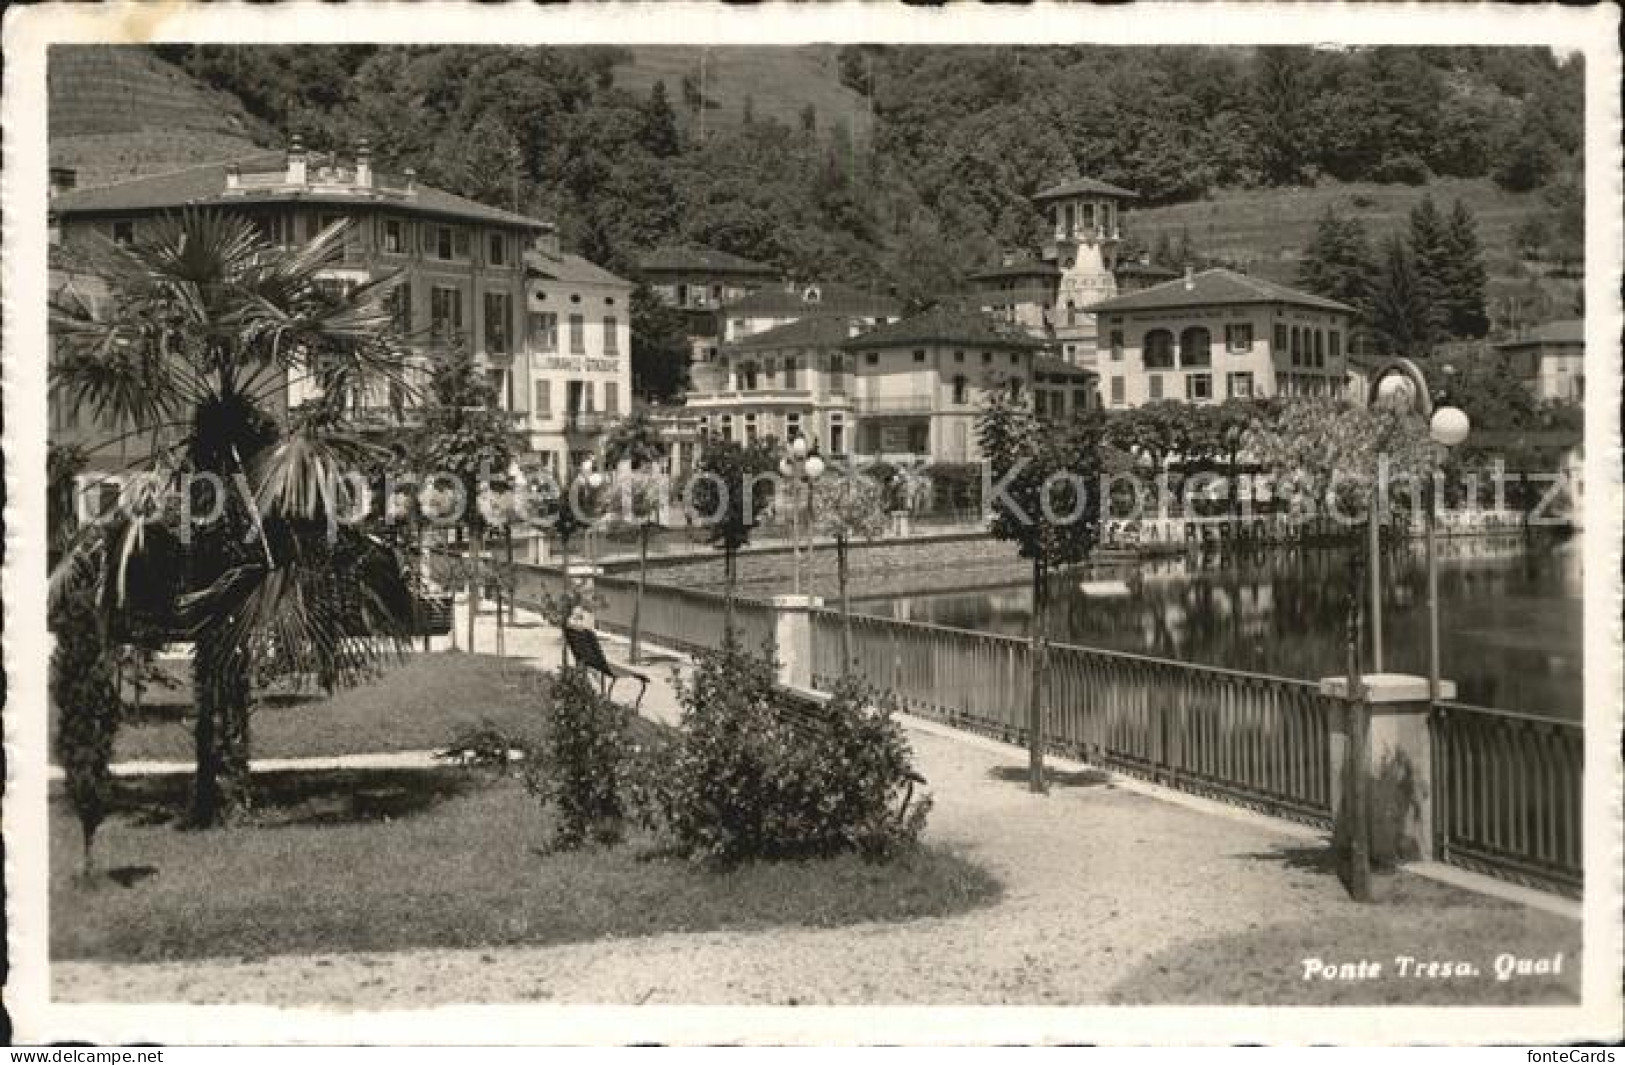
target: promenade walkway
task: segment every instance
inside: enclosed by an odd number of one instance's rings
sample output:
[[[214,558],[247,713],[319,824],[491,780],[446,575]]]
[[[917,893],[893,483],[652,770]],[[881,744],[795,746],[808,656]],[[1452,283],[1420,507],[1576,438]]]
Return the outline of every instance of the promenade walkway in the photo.
[[[901,924],[664,935],[533,948],[441,950],[131,965],[72,962],[53,966],[53,996],[62,1001],[229,1002],[391,1009],[472,1002],[671,1004],[1016,1004],[1426,1002],[1563,1002],[1578,991],[1581,926],[1571,919],[1408,874],[1387,878],[1379,906],[1352,904],[1324,863],[1320,835],[1261,817],[1219,813],[1062,761],[1050,794],[1036,797],[1025,788],[1023,751],[912,720],[910,738],[935,800],[927,839],[983,865],[1003,882],[1003,894],[993,905],[954,916]],[[1535,984],[1495,981],[1489,967],[1499,951],[1537,951],[1566,955],[1564,975]],[[1392,975],[1398,955],[1464,959],[1486,967],[1470,988],[1450,980],[1421,984]],[[1311,957],[1333,962],[1379,959],[1391,976],[1358,983],[1303,980],[1302,965]],[[545,625],[510,632],[508,650],[551,668],[558,660],[558,635]],[[669,662],[645,666],[655,678],[643,709],[656,718],[675,719]],[[495,646],[488,618],[479,619],[481,650]],[[537,890],[548,890],[545,863],[537,864]]]

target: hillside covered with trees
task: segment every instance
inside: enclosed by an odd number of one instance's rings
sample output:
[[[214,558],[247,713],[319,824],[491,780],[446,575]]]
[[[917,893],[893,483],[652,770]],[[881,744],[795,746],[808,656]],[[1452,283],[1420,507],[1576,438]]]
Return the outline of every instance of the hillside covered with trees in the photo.
[[[269,128],[300,132],[317,149],[342,149],[367,136],[384,168],[414,167],[427,180],[482,200],[558,219],[567,241],[597,261],[625,271],[643,248],[691,241],[772,263],[797,276],[839,277],[922,300],[944,292],[1005,248],[1033,244],[1042,228],[1029,196],[1068,175],[1082,172],[1137,190],[1150,213],[1272,189],[1286,196],[1354,183],[1409,188],[1444,181],[1499,197],[1517,217],[1496,232],[1516,248],[1491,247],[1492,272],[1519,258],[1558,261],[1570,255],[1583,143],[1581,63],[1538,48],[1312,48],[847,46],[795,66],[800,85],[824,71],[839,81],[818,99],[846,101],[836,114],[757,101],[762,79],[730,86],[724,66],[710,70],[700,90],[699,53],[606,47],[549,48],[342,46],[164,46],[159,54],[209,86],[229,92]],[[1232,248],[1203,249],[1200,234],[1183,248],[1144,241],[1143,253],[1222,260]]]

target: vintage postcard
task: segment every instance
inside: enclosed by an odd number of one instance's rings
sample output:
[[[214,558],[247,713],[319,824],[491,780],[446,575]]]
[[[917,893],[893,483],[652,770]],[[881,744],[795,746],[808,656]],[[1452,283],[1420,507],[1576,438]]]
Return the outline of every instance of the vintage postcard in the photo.
[[[5,15],[4,237],[6,1009],[18,1043],[446,1044],[1560,1043],[1621,1038],[1620,75],[1617,10],[1484,4],[1308,5],[1121,5],[41,5]]]

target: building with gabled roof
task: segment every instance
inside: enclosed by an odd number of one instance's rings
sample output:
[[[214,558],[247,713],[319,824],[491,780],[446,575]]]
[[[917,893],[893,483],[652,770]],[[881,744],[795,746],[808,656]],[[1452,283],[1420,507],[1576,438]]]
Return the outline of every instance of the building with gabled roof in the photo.
[[[683,312],[687,321],[691,363],[700,363],[713,356],[722,331],[720,316],[724,305],[779,283],[779,271],[772,266],[716,249],[693,245],[675,245],[652,250],[639,258],[637,266],[638,275],[662,302]]]
[[[1584,319],[1574,318],[1547,322],[1532,328],[1511,339],[1495,344],[1495,350],[1508,359],[1508,367],[1540,400],[1583,403],[1585,383],[1585,350]]]
[[[96,187],[68,187],[61,181],[49,204],[54,238],[66,249],[88,244],[94,234],[120,244],[136,242],[161,219],[191,207],[226,212],[251,222],[268,243],[299,246],[339,219],[351,224],[340,256],[325,273],[323,283],[346,288],[393,272],[403,275],[396,297],[397,327],[418,367],[421,395],[430,357],[461,344],[484,370],[541,461],[557,465],[592,450],[605,423],[630,409],[629,283],[559,248],[554,224],[478,202],[420,182],[410,169],[396,176],[375,170],[365,141],[348,158],[307,152],[296,136],[285,154],[195,167]],[[358,422],[387,434],[415,421],[408,393],[381,385],[353,397]],[[315,385],[296,375],[286,386],[289,407],[312,397]]]
[[[724,342],[734,342],[754,334],[809,317],[844,317],[860,319],[870,324],[881,324],[898,318],[903,310],[901,301],[891,296],[874,294],[844,284],[815,282],[767,287],[728,303],[722,308],[723,324],[721,337]]]
[[[1197,272],[1189,269],[1184,277],[1105,300],[1090,307],[1102,330],[1094,363],[1102,382],[1102,399],[1108,408],[1132,407],[1163,398],[1216,404],[1228,398],[1282,395],[1336,395],[1343,391],[1355,311],[1346,304],[1228,269],[1218,268]]]
[[[687,408],[699,418],[702,436],[734,440],[810,438],[824,454],[918,464],[974,462],[979,456],[973,422],[995,391],[1032,399],[1045,417],[1064,417],[1091,406],[1092,374],[1042,354],[1043,344],[1023,331],[973,308],[944,304],[909,317],[883,323],[848,315],[814,314],[723,343],[714,363],[696,368]]]

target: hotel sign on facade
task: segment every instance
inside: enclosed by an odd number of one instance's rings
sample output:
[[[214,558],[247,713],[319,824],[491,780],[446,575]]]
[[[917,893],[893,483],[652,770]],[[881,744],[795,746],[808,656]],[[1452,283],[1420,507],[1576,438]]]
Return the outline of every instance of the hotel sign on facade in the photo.
[[[546,355],[536,357],[537,368],[544,371],[616,373],[621,367],[620,361],[614,358],[594,357],[582,355]]]

